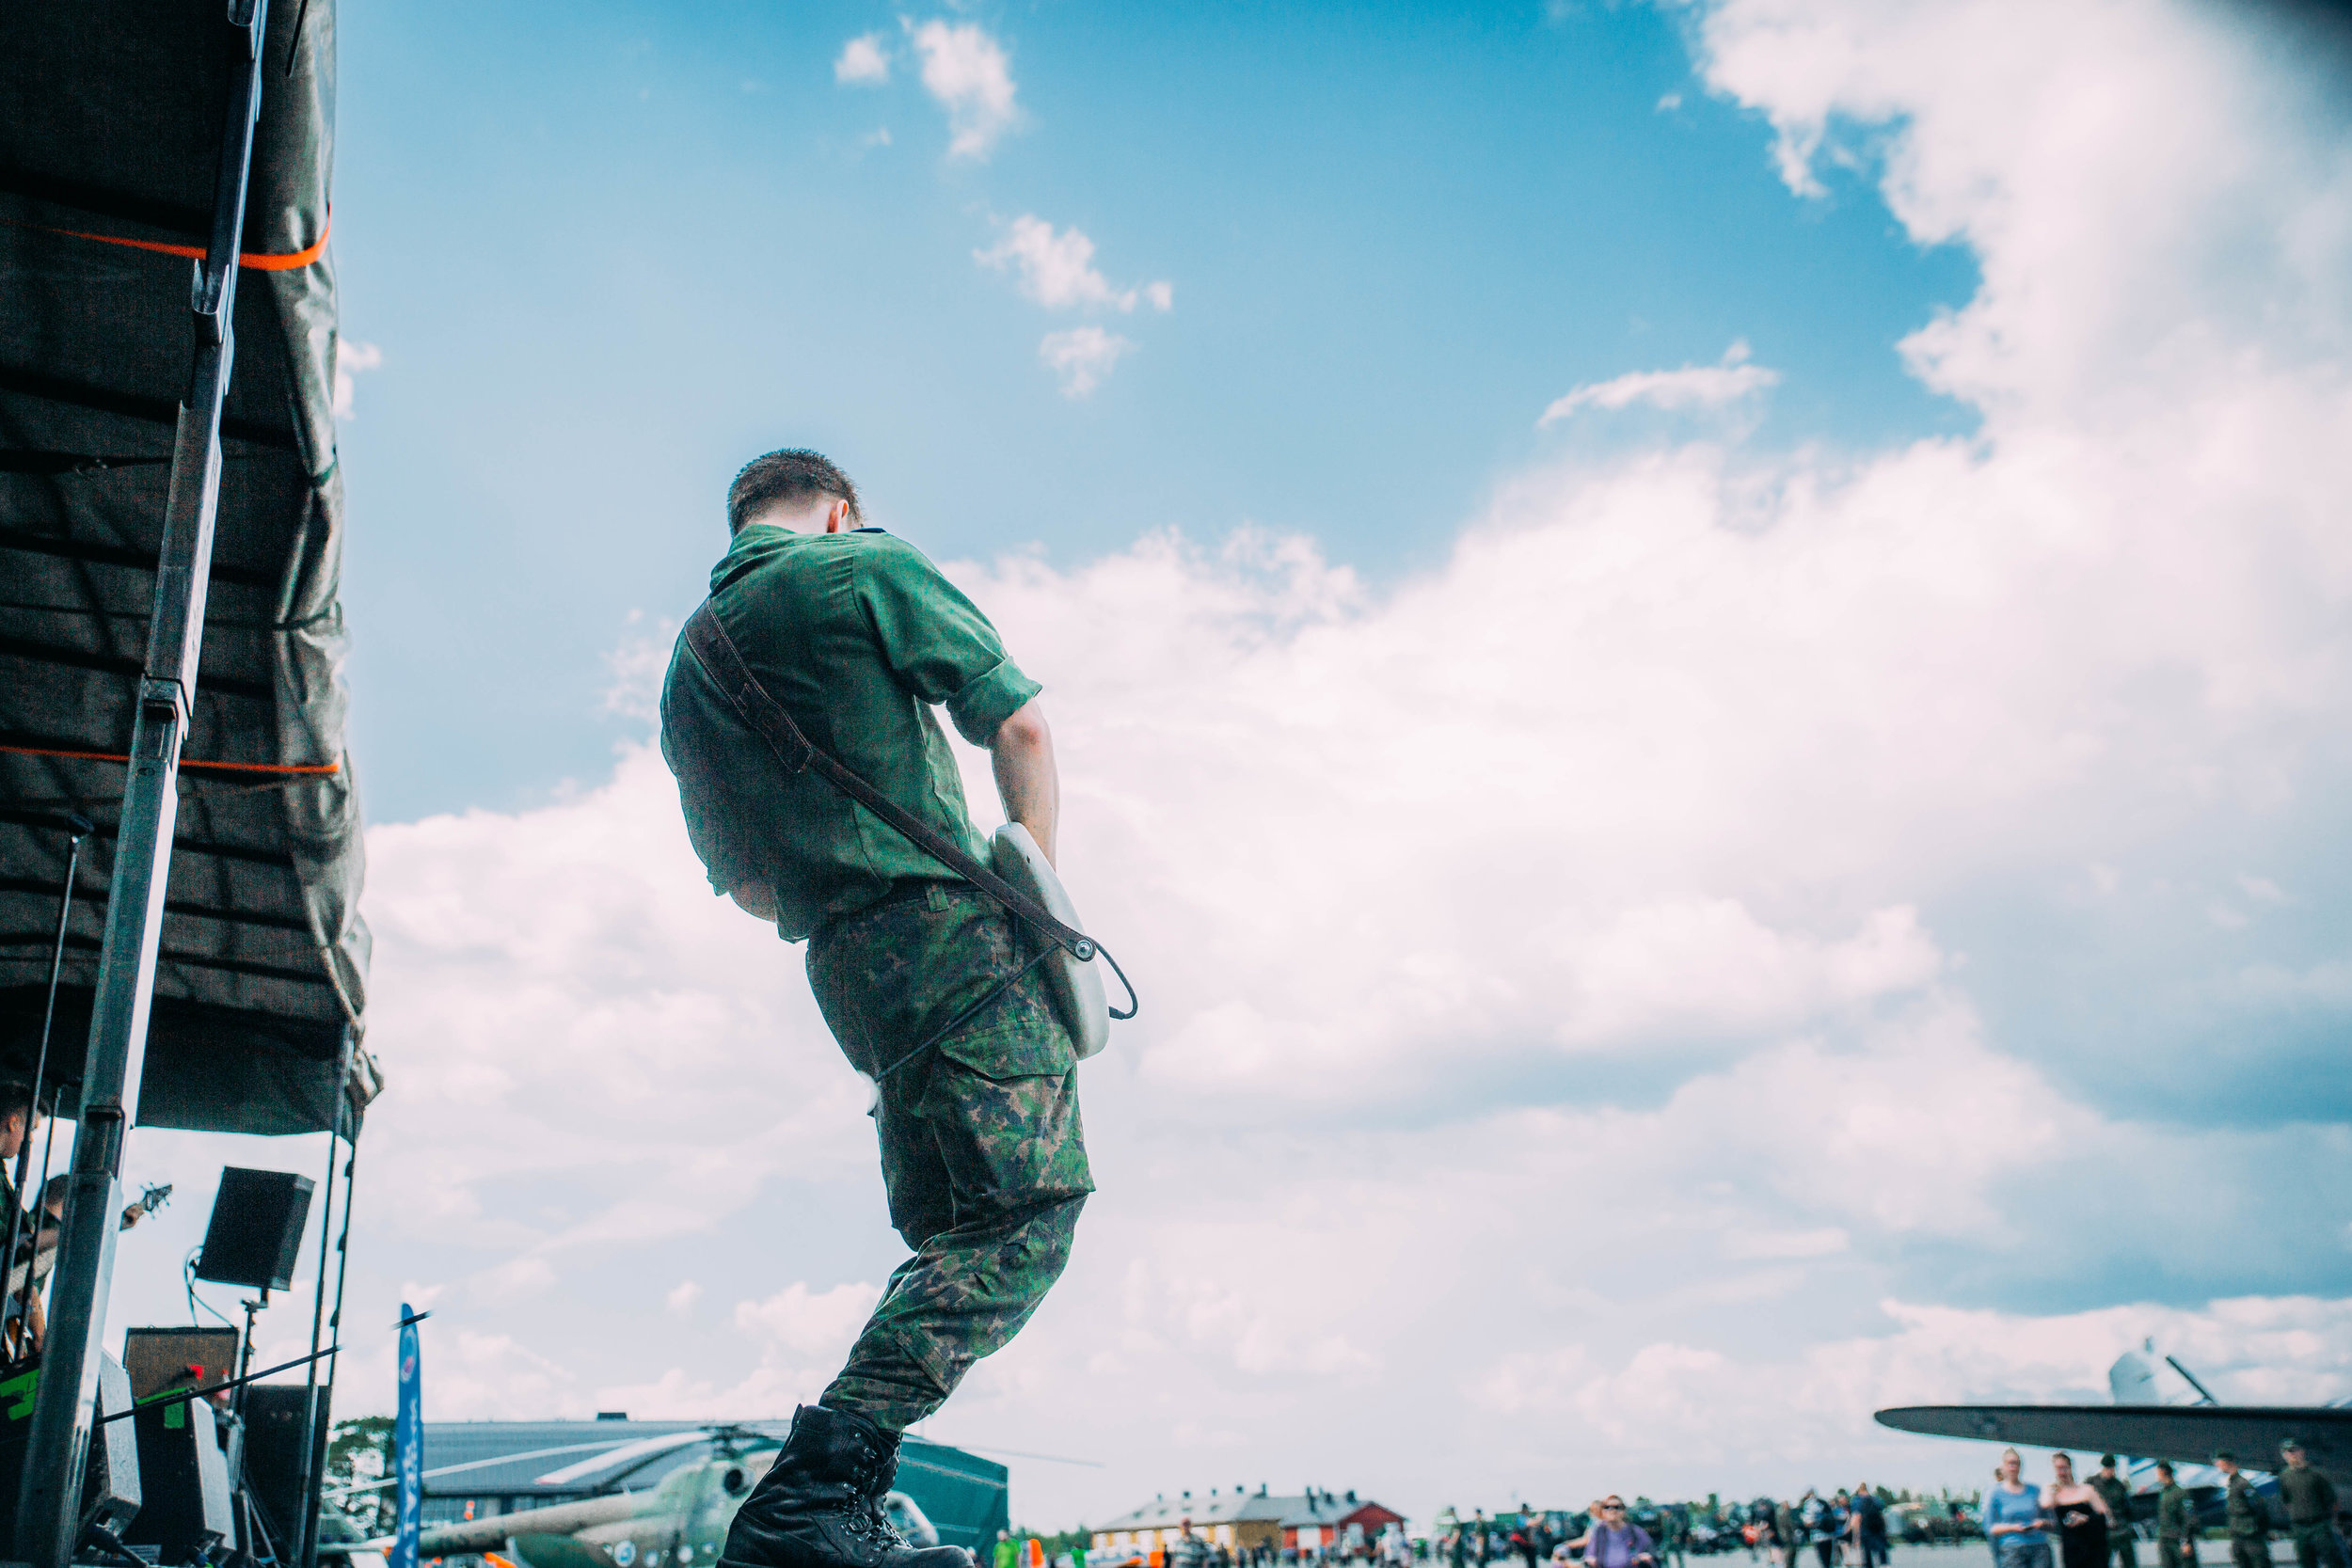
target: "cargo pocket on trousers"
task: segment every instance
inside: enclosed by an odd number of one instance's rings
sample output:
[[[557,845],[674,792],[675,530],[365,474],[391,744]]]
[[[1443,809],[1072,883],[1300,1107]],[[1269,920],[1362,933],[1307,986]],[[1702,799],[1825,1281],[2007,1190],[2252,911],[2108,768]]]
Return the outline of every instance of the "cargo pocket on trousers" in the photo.
[[[1061,1077],[1076,1068],[1078,1057],[1065,1031],[1048,1017],[1025,1021],[1025,1027],[995,1027],[961,1034],[938,1045],[938,1054],[980,1076],[999,1081],[1031,1077]]]

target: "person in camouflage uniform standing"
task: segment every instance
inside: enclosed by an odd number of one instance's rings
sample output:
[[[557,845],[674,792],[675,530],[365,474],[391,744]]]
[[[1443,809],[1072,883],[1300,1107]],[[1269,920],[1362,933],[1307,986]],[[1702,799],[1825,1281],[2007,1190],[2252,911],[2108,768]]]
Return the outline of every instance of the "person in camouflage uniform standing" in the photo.
[[[2087,1482],[2098,1495],[2106,1508],[2109,1524],[2107,1542],[2113,1568],[2137,1568],[2135,1529],[2129,1485],[2118,1474],[2118,1458],[2114,1453],[2101,1455],[2100,1468]]]
[[[2337,1497],[2329,1479],[2309,1465],[2307,1452],[2299,1439],[2289,1437],[2280,1446],[2287,1465],[2278,1475],[2280,1494],[2287,1513],[2289,1528],[2296,1548],[2299,1568],[2347,1568],[2344,1547],[2336,1528]]]
[[[950,869],[809,769],[788,772],[682,635],[662,689],[662,751],[677,779],[688,832],[715,889],[791,941],[807,940],[806,971],[823,1016],[851,1066],[876,1083],[874,1115],[891,1222],[911,1249],[819,1402],[798,1408],[783,1449],[735,1518],[722,1558],[723,1568],[972,1568],[961,1548],[908,1549],[882,1513],[902,1431],[940,1407],[973,1364],[1011,1340],[1063,1270],[1091,1180],[1082,1137],[1073,1042],[1010,916]],[[708,607],[754,679],[816,746],[984,864],[990,857],[967,813],[956,761],[931,710],[943,706],[965,740],[989,750],[1005,812],[1054,856],[1058,781],[1035,683],[1008,656],[989,619],[915,548],[863,522],[851,481],[818,453],[786,450],[754,460],[727,496],[732,545],[712,574]]]
[[[2262,1499],[2239,1467],[2233,1452],[2217,1452],[2214,1463],[2226,1478],[2225,1518],[2233,1568],[2270,1568],[2266,1514]]]
[[[2191,1495],[2178,1483],[2175,1468],[2168,1462],[2158,1462],[2155,1467],[2160,1485],[2156,1513],[2157,1537],[2160,1568],[2195,1568],[2196,1559],[2194,1545],[2198,1531]]]

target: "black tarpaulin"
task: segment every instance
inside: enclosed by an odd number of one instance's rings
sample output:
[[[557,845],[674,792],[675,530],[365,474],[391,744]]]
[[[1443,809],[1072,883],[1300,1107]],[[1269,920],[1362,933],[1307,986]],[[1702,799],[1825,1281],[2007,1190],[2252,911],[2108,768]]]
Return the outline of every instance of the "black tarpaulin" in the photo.
[[[52,1053],[52,1078],[80,1073],[122,783],[144,652],[177,405],[189,376],[191,259],[205,244],[233,64],[219,0],[25,0],[0,15],[0,1057],[28,1068],[40,1024],[68,835],[63,814],[78,811],[99,826],[84,851]],[[343,620],[338,597],[342,508],[333,416],[336,304],[328,235],[334,82],[333,0],[276,0],[269,13],[262,92],[234,309],[235,352],[222,439],[224,466],[201,670],[180,779],[180,804],[140,1105],[142,1125],[266,1134],[329,1128],[345,1041],[362,1036],[370,939],[357,911],[363,863],[358,793],[344,745]],[[356,1108],[379,1083],[365,1050],[352,1050],[342,1084]]]

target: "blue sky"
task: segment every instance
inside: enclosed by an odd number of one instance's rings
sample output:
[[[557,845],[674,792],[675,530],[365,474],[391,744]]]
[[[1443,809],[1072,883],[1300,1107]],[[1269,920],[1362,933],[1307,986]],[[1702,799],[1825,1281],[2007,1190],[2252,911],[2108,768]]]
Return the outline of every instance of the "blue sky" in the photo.
[[[1147,1002],[1082,1076],[1097,1181],[1069,1274],[1019,1341],[977,1370],[930,1434],[1104,1464],[1015,1466],[1016,1513],[1042,1525],[1102,1517],[1156,1491],[1255,1479],[1358,1487],[1424,1517],[1437,1504],[1979,1480],[1983,1452],[1874,1428],[1882,1404],[2098,1395],[2113,1356],[2153,1337],[2229,1398],[2273,1403],[2352,1396],[2352,1128],[2340,1057],[2352,1019],[2351,798],[2352,111],[2298,37],[2177,0],[1716,0],[1475,11],[1218,8],[366,9],[345,16],[336,244],[355,390],[343,435],[357,755],[370,807],[371,1043],[391,1085],[370,1117],[351,1322],[431,1305],[429,1407],[444,1416],[776,1415],[819,1389],[894,1262],[861,1086],[821,1031],[792,949],[707,894],[648,729],[649,686],[720,546],[723,483],[756,450],[807,441],[845,462],[881,518],[946,562],[1046,687],[1066,783],[1064,875]],[[128,1175],[187,1178],[212,1156],[148,1132]],[[351,1358],[346,1410],[389,1399],[389,1339]],[[169,1282],[125,1286],[121,1322],[180,1310]]]
[[[631,611],[681,616],[720,546],[719,499],[736,465],[773,444],[818,444],[860,478],[877,515],[945,558],[1034,545],[1080,562],[1159,528],[1215,537],[1243,521],[1310,535],[1377,581],[1437,562],[1502,472],[1567,445],[1654,436],[1637,414],[1595,437],[1534,427],[1554,396],[1632,369],[1715,361],[1739,339],[1784,376],[1754,439],[1862,446],[1968,427],[1973,415],[1903,374],[1895,341],[1976,283],[1966,249],[1908,240],[1863,171],[1832,170],[1827,199],[1798,199],[1775,177],[1761,117],[1703,91],[1677,19],[1646,7],[1089,8],[978,13],[1009,54],[1021,117],[983,159],[949,159],[946,119],[919,83],[898,13],[882,7],[580,7],[354,8],[342,20],[336,245],[347,335],[382,349],[344,432],[358,736],[374,819],[528,800],[605,765],[604,657]],[[1118,324],[1138,346],[1088,399],[1065,399],[1035,353],[1049,316],[973,256],[1022,214],[1089,235],[1112,279],[1169,279],[1175,309]],[[846,40],[876,31],[899,57],[886,85],[839,86],[833,67]]]

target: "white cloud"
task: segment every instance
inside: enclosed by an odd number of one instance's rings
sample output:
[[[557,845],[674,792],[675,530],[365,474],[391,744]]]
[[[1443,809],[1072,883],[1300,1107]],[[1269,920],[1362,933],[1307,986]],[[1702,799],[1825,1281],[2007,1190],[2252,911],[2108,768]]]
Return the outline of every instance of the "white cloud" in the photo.
[[[1870,1411],[1895,1404],[2054,1399],[2105,1402],[2106,1366],[2147,1336],[2240,1400],[2312,1403],[2352,1387],[2352,1300],[2220,1300],[2201,1310],[2140,1304],[2045,1318],[1883,1300],[1878,1310],[1892,1331],[1832,1339],[1788,1354],[1736,1358],[1709,1348],[1660,1339],[1605,1364],[1578,1345],[1507,1354],[1470,1384],[1472,1399],[1502,1415],[1573,1413],[1621,1464],[1651,1468],[1664,1463],[1719,1465],[1746,1458],[1756,1433],[1771,1433],[1778,1473],[1793,1478],[1826,1460],[1879,1478],[1914,1475],[1924,1458],[1956,1453],[1989,1463],[1991,1449],[1900,1435],[1871,1424]]]
[[[1600,930],[1571,925],[1558,932],[1565,954],[1574,954],[1561,974],[1559,1037],[1565,1041],[1605,1044],[1668,1031],[1685,1036],[1785,1027],[1840,1007],[1918,989],[1939,973],[1943,958],[1908,907],[1871,911],[1850,939],[1832,941],[1767,927],[1736,899],[1671,899],[1622,911]],[[1713,986],[1693,987],[1692,975],[1721,976]]]
[[[880,33],[869,33],[849,40],[833,66],[837,83],[860,85],[882,85],[888,81],[890,68],[889,55]]]
[[[865,1283],[848,1284],[813,1293],[804,1283],[796,1282],[765,1300],[739,1303],[733,1318],[739,1328],[800,1356],[824,1362],[829,1370],[837,1366],[882,1293],[879,1288]]]
[[[605,657],[610,681],[602,699],[604,712],[646,722],[658,722],[660,690],[678,627],[666,618],[650,621],[640,611],[630,611],[622,639]]]
[[[355,416],[355,375],[381,368],[383,361],[382,351],[378,345],[338,336],[332,382],[332,411],[338,418],[348,419]]]
[[[420,1331],[429,1338],[433,1419],[490,1419],[516,1407],[557,1408],[573,1398],[577,1379],[571,1370],[534,1351],[526,1337],[458,1327]]]
[[[2012,29],[2039,11],[2024,0],[1890,8],[1855,0],[1736,0],[1707,11],[1701,28],[1708,83],[1766,116],[1777,132],[1779,170],[1794,191],[1819,191],[1815,166],[1851,132],[1885,138],[1884,196],[1916,240],[1966,242],[1979,257],[1983,283],[1967,307],[1915,333],[1905,350],[1929,384],[1977,403],[1999,430],[2054,419],[2073,395],[2085,404],[2067,423],[2087,432],[2122,414],[2150,436],[2163,421],[2152,404],[2224,373],[2223,403],[2280,396],[2312,415],[2330,405],[2320,386],[2340,373],[2345,329],[2343,117],[2320,73],[2283,70],[2251,17],[2161,0],[2104,0],[2066,8],[2026,51],[2014,48]],[[2206,443],[2246,439],[2234,430],[2209,432]]]
[[[1040,344],[1040,360],[1059,376],[1063,395],[1074,399],[1088,397],[1110,372],[1117,360],[1136,346],[1130,341],[1091,325],[1045,335]]]
[[[726,1342],[727,1362],[721,1376],[702,1375],[674,1364],[648,1381],[609,1386],[597,1391],[600,1408],[624,1408],[641,1418],[697,1419],[787,1417],[796,1404],[815,1402],[840,1366],[857,1332],[882,1294],[869,1283],[846,1284],[819,1291],[798,1281],[762,1300],[739,1302],[732,1314],[733,1338]]]
[[[403,1196],[377,1222],[405,1236],[478,1249],[503,1270],[566,1266],[580,1253],[723,1224],[763,1172],[850,1156],[864,1102],[834,1059],[783,1056],[760,1048],[780,1030],[806,1038],[822,1025],[772,936],[709,895],[675,816],[675,787],[657,753],[632,748],[610,784],[564,803],[514,816],[484,812],[373,829],[369,915],[379,946],[374,1019],[401,1076],[397,1132],[372,1148],[376,1175]],[[483,1196],[524,1178],[562,1183],[551,1202],[492,1201]]]
[[[1807,1259],[1833,1255],[1846,1251],[1851,1243],[1847,1231],[1836,1227],[1801,1231],[1740,1231],[1725,1236],[1724,1255],[1737,1259]]]
[[[690,1279],[681,1282],[668,1292],[664,1298],[665,1305],[672,1312],[683,1315],[691,1311],[703,1294],[703,1287],[697,1282]]]
[[[1015,87],[1003,47],[977,24],[933,20],[910,28],[910,39],[922,59],[921,79],[926,88],[947,113],[951,134],[949,157],[984,159],[999,138],[1020,121]]]
[[[1073,227],[1057,232],[1053,225],[1031,214],[1022,214],[1008,225],[996,245],[973,252],[977,262],[1000,271],[1010,265],[1018,272],[1022,293],[1049,309],[1104,307],[1131,313],[1141,299],[1164,313],[1172,307],[1172,285],[1164,280],[1124,289],[1114,288],[1093,264],[1095,246],[1090,238]]]
[[[1718,365],[1655,372],[1629,372],[1603,382],[1582,385],[1550,403],[1539,419],[1539,428],[1559,421],[1584,408],[1617,410],[1640,404],[1669,410],[1724,405],[1778,383],[1778,372],[1748,363],[1750,349],[1743,340],[1733,343]]]

